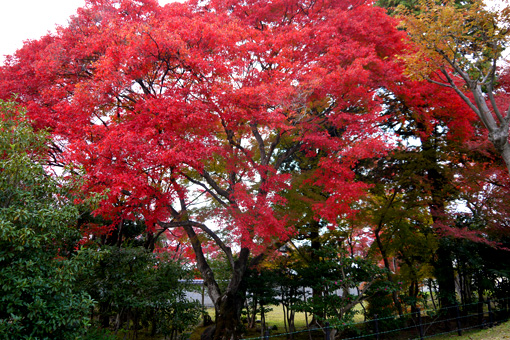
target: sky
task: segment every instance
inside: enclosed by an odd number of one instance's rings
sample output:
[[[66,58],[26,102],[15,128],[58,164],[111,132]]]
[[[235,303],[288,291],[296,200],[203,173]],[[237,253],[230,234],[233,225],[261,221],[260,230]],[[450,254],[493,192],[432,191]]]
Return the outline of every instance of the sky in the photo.
[[[5,55],[12,54],[23,45],[23,41],[33,39],[37,39],[49,32],[55,30],[56,25],[66,25],[70,16],[75,14],[77,9],[85,4],[85,0],[0,0],[0,64],[2,64]],[[509,0],[487,0],[487,2],[494,3],[503,3]],[[159,0],[161,5],[171,2],[176,0]]]
[[[37,39],[49,32],[54,32],[56,25],[66,25],[70,16],[76,14],[77,8],[84,6],[86,0],[0,0],[0,64],[3,63],[4,56],[14,54],[16,50],[22,47],[23,41],[28,40]],[[173,0],[159,0],[161,5],[171,2]]]

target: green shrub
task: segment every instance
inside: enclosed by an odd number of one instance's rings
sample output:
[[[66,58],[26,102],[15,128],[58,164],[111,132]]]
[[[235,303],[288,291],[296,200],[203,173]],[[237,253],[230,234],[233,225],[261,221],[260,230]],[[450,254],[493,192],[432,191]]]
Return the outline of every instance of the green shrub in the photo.
[[[35,133],[21,112],[17,110],[15,104],[0,101],[0,313],[0,333],[3,339],[76,339],[88,322],[87,313],[93,302],[88,294],[74,290],[75,276],[85,264],[85,259],[69,252],[70,246],[78,236],[73,226],[77,217],[77,211],[67,198],[64,186],[46,173],[42,164],[45,153],[46,137],[44,133]]]

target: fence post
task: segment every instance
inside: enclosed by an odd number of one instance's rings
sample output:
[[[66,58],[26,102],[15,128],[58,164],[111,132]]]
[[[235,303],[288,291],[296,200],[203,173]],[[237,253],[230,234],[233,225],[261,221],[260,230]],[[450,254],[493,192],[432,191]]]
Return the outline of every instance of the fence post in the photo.
[[[483,306],[484,302],[483,301],[483,296],[478,302],[478,306],[477,304],[478,310],[478,324],[479,324],[482,329],[483,327],[483,321],[484,313]]]
[[[418,322],[418,327],[420,338],[420,340],[423,340],[424,338],[422,323],[421,315],[420,310],[419,308],[416,308],[417,312]]]
[[[492,311],[491,302],[490,298],[488,299],[487,300],[488,307],[489,319],[489,327],[491,328],[493,327],[494,319],[493,313]]]
[[[326,322],[325,325],[325,340],[330,340],[330,326],[329,322]]]
[[[460,315],[459,308],[458,304],[455,305],[456,309],[456,318],[458,334],[460,336],[462,336],[462,332],[460,320]]]
[[[379,329],[378,318],[378,314],[374,314],[375,331],[376,340],[380,340]]]

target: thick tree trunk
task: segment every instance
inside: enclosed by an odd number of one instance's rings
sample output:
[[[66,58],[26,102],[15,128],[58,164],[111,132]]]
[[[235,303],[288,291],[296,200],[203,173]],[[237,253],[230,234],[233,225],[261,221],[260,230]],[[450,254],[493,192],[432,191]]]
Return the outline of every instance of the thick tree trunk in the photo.
[[[239,338],[242,323],[240,317],[241,311],[245,301],[245,293],[246,288],[243,281],[248,265],[257,265],[264,256],[260,255],[250,260],[250,252],[249,248],[241,248],[237,258],[235,261],[229,248],[223,244],[219,244],[221,248],[225,253],[232,269],[232,273],[226,289],[222,292],[214,276],[214,274],[203,252],[201,242],[193,228],[193,224],[204,229],[207,227],[194,222],[182,222],[182,226],[186,232],[189,238],[195,254],[198,268],[204,279],[204,283],[207,288],[208,293],[215,307],[216,316],[214,329],[207,329],[202,336],[203,339],[224,340],[234,340]]]
[[[464,94],[463,90],[454,81],[455,78],[450,75],[446,69],[442,68],[441,72],[445,75],[448,81],[448,85],[429,80],[437,84],[452,88],[459,96],[476,114],[489,132],[488,139],[494,146],[501,155],[506,165],[508,171],[510,174],[510,146],[508,141],[510,124],[510,107],[505,108],[499,107],[494,97],[494,87],[497,80],[495,69],[497,63],[494,61],[492,76],[482,82],[478,79],[473,78],[454,61],[449,61],[451,65],[455,70],[463,79],[473,95],[473,100]],[[488,91],[484,92],[484,86]]]
[[[504,146],[502,150],[500,151],[503,159],[510,174],[510,144],[507,142]]]
[[[246,287],[242,284],[246,270],[248,266],[250,250],[247,248],[242,248],[237,259],[235,260],[232,274],[228,286],[219,299],[213,300],[215,306],[216,318],[215,331],[213,337],[214,340],[231,340],[239,338],[242,326],[240,317],[242,308],[245,301],[246,291]],[[217,284],[213,284],[210,289],[216,289]]]
[[[487,128],[489,132],[488,139],[494,146],[501,155],[506,165],[507,169],[510,174],[510,147],[508,139],[509,138],[510,108],[502,117],[499,113],[495,118],[492,112],[496,110],[499,111],[499,109],[495,104],[495,102],[492,103],[493,110],[491,110],[487,104],[486,97],[482,90],[482,86],[477,82],[473,82],[470,86],[478,111],[475,110],[476,113]],[[491,82],[491,89],[493,86],[494,79]]]
[[[230,291],[225,293],[215,305],[216,316],[215,331],[213,335],[213,339],[231,340],[239,338],[241,329],[240,313],[244,302],[244,297],[236,292]]]
[[[440,230],[441,226],[444,222],[446,216],[447,216],[445,207],[447,195],[452,193],[447,190],[447,184],[449,180],[445,175],[444,171],[438,161],[437,152],[434,138],[422,139],[424,153],[426,161],[427,178],[430,184],[431,200],[428,204],[433,222],[434,227]],[[434,274],[437,280],[439,289],[438,296],[439,304],[442,309],[456,304],[455,281],[455,276],[453,264],[453,256],[451,248],[448,244],[450,242],[448,238],[441,238],[436,253],[436,258],[433,264],[434,270]],[[453,308],[448,308],[444,310],[448,315],[452,316]]]

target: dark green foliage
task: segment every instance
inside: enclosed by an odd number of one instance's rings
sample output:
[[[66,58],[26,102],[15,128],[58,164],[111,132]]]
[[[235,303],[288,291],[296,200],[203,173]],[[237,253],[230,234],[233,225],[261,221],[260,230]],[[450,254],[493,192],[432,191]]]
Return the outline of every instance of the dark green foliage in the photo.
[[[302,278],[302,285],[314,289],[314,295],[308,299],[306,303],[297,304],[296,309],[309,312],[319,321],[323,322],[328,321],[342,330],[340,325],[347,325],[352,322],[355,314],[354,307],[367,298],[380,292],[391,292],[397,288],[385,279],[386,272],[370,260],[355,256],[349,256],[345,252],[325,245],[317,254],[320,260],[297,270]]]
[[[376,281],[373,286],[375,292],[367,298],[368,305],[366,309],[366,318],[369,320],[378,319],[379,331],[387,331],[396,329],[401,327],[404,319],[400,318],[397,318],[397,311],[394,305],[392,296],[390,290],[383,288],[387,288],[387,282],[383,281]]]
[[[166,335],[173,335],[183,332],[191,326],[197,324],[201,311],[200,306],[196,303],[189,302],[185,297],[185,289],[191,288],[185,283],[189,273],[182,264],[173,260],[165,253],[153,253],[142,247],[133,247],[121,248],[110,246],[103,246],[100,252],[100,259],[88,272],[84,272],[80,279],[80,286],[85,290],[99,303],[99,316],[103,327],[112,327],[116,330],[134,330],[151,327],[153,334],[160,333]]]
[[[77,217],[77,211],[67,198],[65,188],[45,172],[42,165],[46,138],[45,133],[35,133],[21,112],[17,110],[14,103],[0,102],[0,283],[0,333],[4,339],[76,339],[88,322],[87,312],[92,304],[90,296],[74,289],[76,275],[86,264],[86,259],[80,254],[70,254],[67,250],[79,236],[72,227]]]
[[[102,329],[96,328],[92,328],[92,327],[88,329],[86,333],[80,340],[118,340],[118,338],[113,334],[110,331]]]
[[[278,293],[277,289],[278,281],[278,274],[276,270],[267,268],[258,269],[248,269],[244,281],[247,288],[246,291],[246,308],[244,312],[247,318],[249,328],[253,328],[255,325],[257,313],[261,315],[262,328],[264,328],[265,314],[272,310],[267,306],[272,305],[277,305],[279,302],[277,298]]]
[[[451,248],[452,258],[454,258],[454,267],[456,275],[457,285],[460,301],[462,305],[467,305],[476,303],[483,295],[493,298],[500,298],[507,301],[510,294],[509,284],[510,280],[510,270],[509,241],[507,237],[498,238],[494,238],[488,235],[488,241],[496,241],[500,244],[498,247],[466,239],[449,239],[448,242]],[[471,230],[483,230],[487,222],[482,218],[466,214],[467,215],[459,215],[456,220],[456,227]]]

